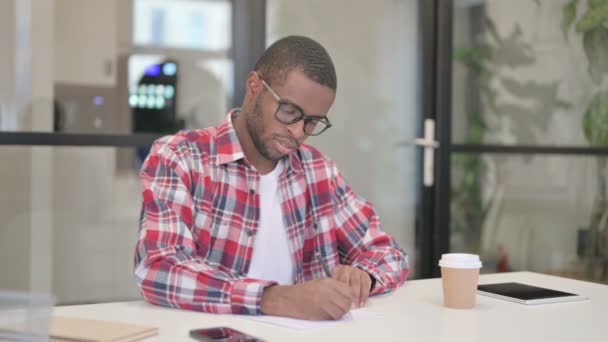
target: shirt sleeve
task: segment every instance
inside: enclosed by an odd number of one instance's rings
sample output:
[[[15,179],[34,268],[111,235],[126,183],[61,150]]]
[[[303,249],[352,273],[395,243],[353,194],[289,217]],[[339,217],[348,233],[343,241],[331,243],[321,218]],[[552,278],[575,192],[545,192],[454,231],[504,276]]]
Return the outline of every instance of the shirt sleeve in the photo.
[[[408,259],[406,254],[398,245],[395,240],[381,229],[381,223],[377,214],[371,203],[359,196],[346,184],[342,175],[334,165],[332,171],[332,191],[336,196],[336,211],[335,218],[338,229],[336,235],[339,250],[345,264],[362,269],[375,279],[375,283],[369,294],[377,294],[391,291],[405,282],[410,270]]]
[[[245,278],[228,269],[223,269],[210,265],[204,258],[197,255],[197,245],[192,236],[193,218],[193,201],[190,190],[192,177],[184,157],[170,145],[163,142],[156,142],[141,169],[141,179],[143,200],[138,239],[135,252],[135,279],[144,298],[154,304],[191,310],[216,313],[259,314],[263,289],[275,283]]]

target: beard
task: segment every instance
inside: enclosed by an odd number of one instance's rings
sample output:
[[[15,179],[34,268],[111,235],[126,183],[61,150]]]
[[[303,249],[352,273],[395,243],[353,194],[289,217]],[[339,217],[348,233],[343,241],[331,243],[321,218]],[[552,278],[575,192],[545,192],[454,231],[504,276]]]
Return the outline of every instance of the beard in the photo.
[[[258,151],[265,159],[270,160],[276,162],[286,157],[286,155],[279,155],[277,152],[273,153],[269,148],[269,144],[263,140],[262,136],[264,135],[265,130],[263,120],[263,114],[260,110],[259,106],[261,98],[261,95],[256,101],[254,107],[246,116],[246,126],[250,136],[255,146]]]

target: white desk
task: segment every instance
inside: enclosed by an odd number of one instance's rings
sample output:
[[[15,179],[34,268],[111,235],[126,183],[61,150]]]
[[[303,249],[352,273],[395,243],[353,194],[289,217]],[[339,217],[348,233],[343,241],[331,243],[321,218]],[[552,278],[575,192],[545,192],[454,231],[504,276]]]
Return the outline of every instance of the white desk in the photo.
[[[608,286],[527,272],[481,275],[480,283],[515,281],[578,293],[590,297],[588,301],[553,304],[538,306],[528,306],[483,296],[477,296],[477,306],[469,311],[443,308],[441,279],[433,279],[410,281],[394,293],[371,298],[368,305],[370,311],[381,313],[383,317],[379,319],[371,319],[362,324],[343,322],[336,326],[313,331],[298,331],[269,325],[233,316],[206,314],[159,307],[143,302],[128,302],[56,307],[54,311],[56,315],[144,324],[160,327],[160,334],[148,341],[188,341],[190,329],[218,326],[228,326],[268,341],[364,341],[368,342],[381,341],[464,341],[468,342],[479,341],[576,341],[608,341]]]

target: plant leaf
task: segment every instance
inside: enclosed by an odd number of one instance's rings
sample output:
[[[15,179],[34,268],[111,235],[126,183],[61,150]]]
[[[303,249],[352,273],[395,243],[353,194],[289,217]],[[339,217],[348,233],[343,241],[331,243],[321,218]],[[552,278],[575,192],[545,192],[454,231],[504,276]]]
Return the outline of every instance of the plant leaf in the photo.
[[[604,4],[605,2],[605,0],[588,0],[588,8],[593,9],[594,9]]]
[[[589,8],[588,10],[578,22],[576,25],[576,31],[579,33],[584,33],[597,28],[602,27],[603,23],[608,20],[608,2],[604,1],[603,0],[603,4],[594,8]]]
[[[583,120],[583,128],[585,136],[590,144],[596,146],[604,146],[608,145],[608,93],[601,93],[594,96],[591,104],[585,113]]]
[[[491,56],[491,52],[488,47],[483,45],[468,47],[462,47],[454,49],[453,56],[455,60],[461,63],[467,67],[470,71],[476,74],[481,74],[484,70],[484,64]]]
[[[563,6],[562,11],[562,21],[561,25],[562,31],[564,35],[564,39],[567,40],[567,34],[576,17],[577,13],[577,7],[579,0],[572,0]]]
[[[583,36],[583,47],[589,63],[588,71],[592,80],[598,85],[601,81],[602,75],[608,72],[608,29],[601,27],[600,28],[586,32]]]

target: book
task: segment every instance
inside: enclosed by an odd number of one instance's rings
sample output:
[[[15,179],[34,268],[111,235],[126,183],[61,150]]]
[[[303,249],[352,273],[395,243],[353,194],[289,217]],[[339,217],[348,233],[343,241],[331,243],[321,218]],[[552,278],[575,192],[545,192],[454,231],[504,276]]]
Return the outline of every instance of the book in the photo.
[[[149,326],[131,324],[98,320],[53,316],[51,319],[49,333],[50,341],[54,341],[107,342],[127,342],[138,341],[158,334],[158,328]]]

